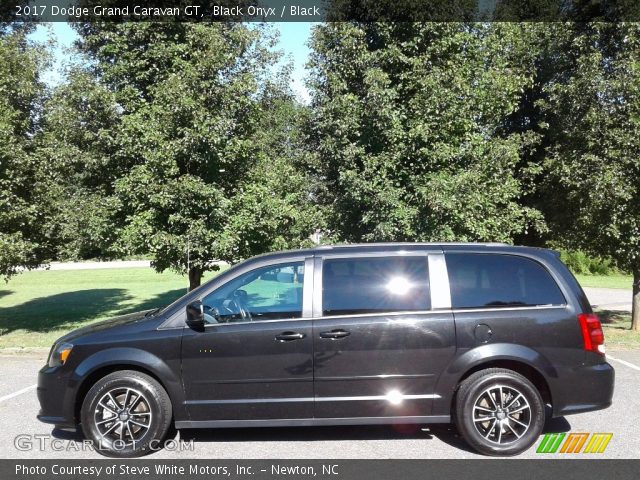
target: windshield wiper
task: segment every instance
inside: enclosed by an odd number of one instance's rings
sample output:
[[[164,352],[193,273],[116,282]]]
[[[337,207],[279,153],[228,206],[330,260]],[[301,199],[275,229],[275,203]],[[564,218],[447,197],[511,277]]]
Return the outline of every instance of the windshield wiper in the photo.
[[[143,316],[148,317],[149,317],[154,315],[158,313],[162,308],[160,307],[149,311]]]

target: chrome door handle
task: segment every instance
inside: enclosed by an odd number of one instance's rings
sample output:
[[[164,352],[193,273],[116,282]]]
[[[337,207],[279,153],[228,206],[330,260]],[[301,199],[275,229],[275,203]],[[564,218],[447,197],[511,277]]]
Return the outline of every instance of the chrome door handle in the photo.
[[[282,333],[275,336],[275,339],[280,342],[285,342],[302,339],[306,337],[306,335],[302,333],[296,332],[287,331]]]
[[[324,332],[322,332],[319,334],[321,338],[336,339],[338,339],[346,337],[350,335],[350,332],[345,330],[339,329],[338,329],[330,331]]]

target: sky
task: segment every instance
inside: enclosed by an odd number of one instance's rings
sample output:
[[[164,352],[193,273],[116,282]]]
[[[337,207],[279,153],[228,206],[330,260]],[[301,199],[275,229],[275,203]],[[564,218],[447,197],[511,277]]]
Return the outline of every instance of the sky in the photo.
[[[292,89],[300,100],[305,103],[309,103],[310,97],[304,83],[306,74],[305,67],[310,51],[308,45],[312,23],[296,22],[284,22],[273,24],[280,32],[278,49],[283,51],[286,59],[290,59],[293,63],[292,82]],[[30,37],[35,41],[44,42],[48,39],[55,40],[57,45],[54,51],[54,58],[52,68],[44,74],[44,81],[51,86],[59,84],[63,79],[63,67],[65,62],[70,56],[70,49],[77,35],[68,23],[54,22],[39,25]]]

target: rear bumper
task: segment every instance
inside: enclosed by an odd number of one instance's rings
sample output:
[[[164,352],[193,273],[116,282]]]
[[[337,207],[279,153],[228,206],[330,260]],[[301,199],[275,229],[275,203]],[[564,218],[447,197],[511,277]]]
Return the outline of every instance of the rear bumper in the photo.
[[[554,417],[587,412],[608,408],[612,403],[615,379],[615,372],[612,366],[607,363],[592,365],[585,365],[572,370],[568,376],[566,371],[552,392],[553,412]]]
[[[73,398],[68,398],[68,377],[60,372],[60,368],[44,366],[40,371],[38,375],[37,392],[38,399],[41,407],[37,417],[41,422],[53,424],[66,428],[74,428],[77,424],[74,413],[75,409],[75,402]]]

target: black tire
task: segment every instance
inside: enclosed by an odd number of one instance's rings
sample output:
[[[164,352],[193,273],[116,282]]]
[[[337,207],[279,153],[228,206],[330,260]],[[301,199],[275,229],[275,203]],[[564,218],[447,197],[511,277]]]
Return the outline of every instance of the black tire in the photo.
[[[455,405],[455,420],[459,433],[473,449],[482,454],[493,456],[513,456],[525,451],[535,443],[542,431],[545,421],[545,406],[538,390],[528,379],[516,372],[507,369],[491,368],[474,373],[461,383],[456,396]]]
[[[172,422],[172,408],[169,396],[164,389],[154,378],[137,371],[125,370],[109,374],[97,381],[85,396],[81,411],[82,430],[86,438],[91,439],[97,452],[108,457],[127,458],[142,456],[160,448]],[[140,398],[136,399],[137,394]]]

